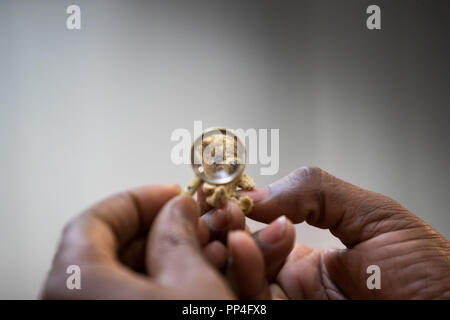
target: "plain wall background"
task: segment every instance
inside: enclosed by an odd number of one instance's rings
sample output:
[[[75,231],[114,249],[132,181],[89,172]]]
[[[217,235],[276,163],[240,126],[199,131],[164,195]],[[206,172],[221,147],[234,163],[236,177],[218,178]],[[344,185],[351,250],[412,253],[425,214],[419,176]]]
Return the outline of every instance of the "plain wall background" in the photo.
[[[193,176],[188,165],[175,166],[170,162],[171,134],[175,128],[188,128],[192,133],[194,120],[202,120],[204,127],[220,125],[232,128],[280,128],[280,170],[276,176],[259,176],[259,166],[250,166],[247,171],[260,185],[272,182],[298,167],[309,165],[320,166],[335,175],[363,187],[389,195],[420,216],[448,238],[450,234],[450,170],[449,135],[450,7],[448,1],[237,1],[165,1],[42,1],[2,0],[0,9],[0,298],[36,298],[48,270],[63,225],[87,206],[112,193],[140,184],[173,182],[185,185]],[[327,232],[302,224],[297,226],[297,240],[313,247],[340,247],[341,243]],[[368,31],[365,26],[367,5],[377,3],[382,8],[382,31]],[[82,31],[68,31],[65,25],[67,5],[80,4],[82,12]],[[250,222],[256,229],[262,225]]]

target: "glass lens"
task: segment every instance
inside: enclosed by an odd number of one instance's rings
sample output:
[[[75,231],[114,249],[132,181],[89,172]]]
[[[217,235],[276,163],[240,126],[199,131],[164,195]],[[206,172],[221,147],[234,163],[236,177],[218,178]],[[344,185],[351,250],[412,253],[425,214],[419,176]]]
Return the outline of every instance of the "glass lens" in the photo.
[[[205,181],[212,184],[224,184],[232,181],[241,175],[245,167],[246,157],[245,147],[242,142],[231,130],[220,128],[212,128],[207,130],[199,137],[195,141],[191,150],[191,160],[193,169],[196,174]]]

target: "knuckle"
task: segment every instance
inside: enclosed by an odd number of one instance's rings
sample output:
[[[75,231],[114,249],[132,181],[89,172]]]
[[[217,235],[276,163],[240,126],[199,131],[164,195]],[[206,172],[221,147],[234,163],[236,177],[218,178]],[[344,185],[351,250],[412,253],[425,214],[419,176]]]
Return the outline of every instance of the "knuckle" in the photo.
[[[62,243],[69,244],[73,242],[75,240],[79,240],[78,236],[82,227],[83,223],[85,222],[87,217],[83,214],[74,218],[65,224],[62,231],[61,236],[60,242]]]
[[[89,227],[92,218],[89,215],[83,214],[68,222],[64,227],[60,238],[58,248],[53,259],[53,266],[55,267],[66,266],[72,264],[78,264],[83,261],[90,261],[103,259],[108,257],[104,250],[99,250],[86,231]]]
[[[74,218],[65,224],[61,233],[59,242],[60,244],[58,252],[56,253],[60,253],[59,251],[61,251],[63,247],[65,247],[69,245],[73,242],[73,239],[78,237],[74,237],[74,236],[79,228],[80,222],[80,218],[79,216],[75,218]],[[57,257],[59,256],[58,254]]]
[[[299,192],[303,191],[320,192],[321,184],[325,171],[324,171],[318,167],[314,167],[306,166],[307,167],[302,167],[295,170],[288,176],[288,183],[295,188],[295,191]]]
[[[296,179],[297,181],[306,182],[320,181],[321,178],[324,172],[321,168],[312,166],[306,166],[297,169],[292,172],[292,178]]]
[[[308,166],[295,169],[287,178],[286,184],[287,188],[287,192],[282,193],[279,198],[279,206],[283,206],[288,208],[295,213],[294,222],[301,222],[306,220],[309,223],[314,223],[320,219],[323,203],[322,181],[324,177],[325,171],[318,167]]]

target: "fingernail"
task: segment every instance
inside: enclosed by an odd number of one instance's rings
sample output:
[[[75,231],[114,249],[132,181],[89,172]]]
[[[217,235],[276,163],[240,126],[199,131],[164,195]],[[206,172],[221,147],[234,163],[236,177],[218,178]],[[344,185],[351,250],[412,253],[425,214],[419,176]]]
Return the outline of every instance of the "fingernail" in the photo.
[[[239,232],[237,231],[230,231],[229,233],[228,231],[227,240],[228,238],[227,242],[230,243],[232,241],[234,240],[231,240],[239,236]]]
[[[263,200],[267,197],[268,197],[270,192],[268,187],[258,187],[253,190],[249,191],[241,191],[238,193],[242,196],[249,196],[255,203]]]
[[[262,230],[259,234],[259,240],[264,243],[267,244],[274,244],[276,243],[282,239],[286,230],[286,217],[283,215],[270,224],[267,228]]]

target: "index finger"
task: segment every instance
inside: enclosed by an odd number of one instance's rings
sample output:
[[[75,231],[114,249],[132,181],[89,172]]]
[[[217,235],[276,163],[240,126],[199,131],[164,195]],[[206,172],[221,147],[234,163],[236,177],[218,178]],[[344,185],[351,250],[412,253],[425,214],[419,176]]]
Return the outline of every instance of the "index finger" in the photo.
[[[422,221],[398,203],[384,195],[363,189],[339,179],[318,168],[305,167],[294,171],[284,178],[266,187],[258,188],[254,191],[244,193],[255,199],[255,205],[248,217],[266,223],[282,215],[287,215],[295,224],[305,221],[309,224],[321,228],[328,229],[348,247],[369,239],[386,232],[426,225]]]

